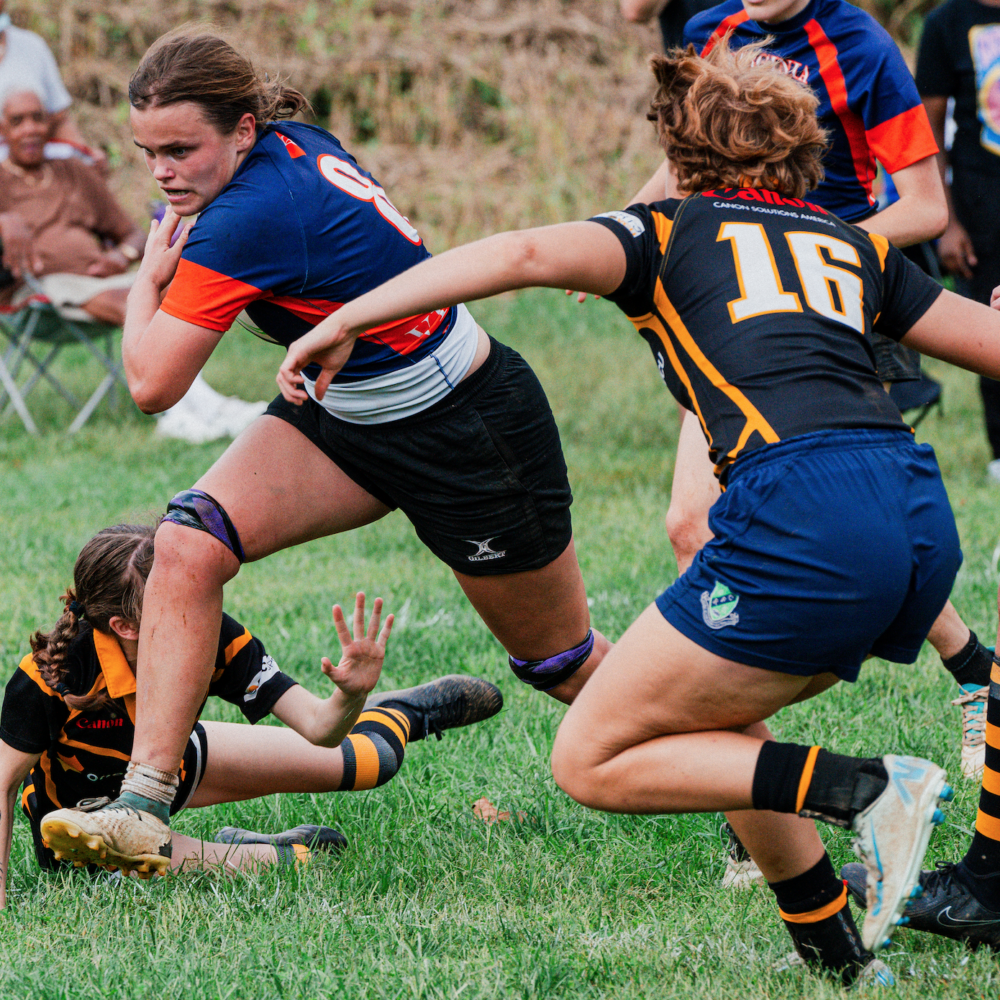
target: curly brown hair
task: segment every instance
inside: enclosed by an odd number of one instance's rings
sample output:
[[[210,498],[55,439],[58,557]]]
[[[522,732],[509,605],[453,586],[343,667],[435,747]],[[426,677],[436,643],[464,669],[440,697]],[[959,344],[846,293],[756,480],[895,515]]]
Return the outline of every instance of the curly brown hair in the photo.
[[[63,612],[49,633],[38,631],[30,638],[33,659],[45,683],[51,688],[61,693],[67,705],[82,712],[114,707],[105,688],[85,694],[72,693],[75,678],[65,660],[69,648],[82,631],[84,621],[101,633],[111,634],[110,619],[117,616],[136,626],[140,624],[145,584],[153,562],[153,543],[156,525],[135,525],[121,524],[104,529],[87,542],[79,554],[74,567],[74,586],[67,589],[60,599],[66,604]]]
[[[728,34],[704,57],[697,56],[693,46],[651,59],[651,68],[659,84],[647,118],[657,123],[659,141],[676,172],[679,189],[686,193],[715,188],[765,187],[799,199],[823,179],[821,160],[827,146],[827,135],[816,120],[817,97],[812,90],[779,70],[765,50],[770,38],[732,51]]]

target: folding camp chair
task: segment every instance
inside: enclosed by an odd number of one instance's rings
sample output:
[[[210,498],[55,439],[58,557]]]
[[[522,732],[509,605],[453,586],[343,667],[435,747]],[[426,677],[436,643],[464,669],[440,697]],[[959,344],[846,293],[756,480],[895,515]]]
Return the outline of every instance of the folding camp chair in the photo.
[[[118,385],[127,388],[120,359],[115,361],[112,336],[118,328],[96,321],[83,321],[64,317],[42,292],[34,278],[26,274],[23,279],[33,293],[16,307],[0,310],[0,332],[6,336],[9,346],[0,361],[0,403],[4,416],[15,410],[29,433],[38,434],[37,427],[25,400],[43,378],[77,411],[66,433],[73,434],[83,426],[106,395]],[[106,376],[84,403],[51,371],[52,364],[63,348],[70,344],[82,344],[105,370]],[[18,385],[19,376],[27,366],[27,377]],[[112,393],[110,403],[117,405],[116,393]],[[97,345],[102,339],[105,345],[103,350]]]

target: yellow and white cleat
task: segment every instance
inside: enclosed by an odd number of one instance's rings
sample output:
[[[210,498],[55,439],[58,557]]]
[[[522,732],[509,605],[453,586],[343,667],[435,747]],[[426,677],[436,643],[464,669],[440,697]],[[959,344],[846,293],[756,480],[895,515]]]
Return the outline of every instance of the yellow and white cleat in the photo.
[[[150,878],[153,874],[165,875],[170,866],[171,850],[170,828],[155,816],[103,798],[82,800],[75,808],[57,810],[46,815],[40,824],[43,843],[52,850],[57,859],[71,862],[78,867],[88,864],[95,864],[111,870],[118,869],[125,873],[135,872],[140,878]]]

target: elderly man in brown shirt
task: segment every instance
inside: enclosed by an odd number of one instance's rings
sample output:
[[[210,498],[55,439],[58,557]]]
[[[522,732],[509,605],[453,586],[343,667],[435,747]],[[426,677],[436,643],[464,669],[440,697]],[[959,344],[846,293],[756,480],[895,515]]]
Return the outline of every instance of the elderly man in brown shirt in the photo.
[[[116,325],[123,324],[127,294],[133,277],[127,270],[142,255],[146,234],[129,218],[108,189],[98,171],[78,160],[46,160],[44,149],[53,127],[52,115],[45,111],[40,95],[30,90],[8,92],[0,97],[0,134],[9,148],[8,158],[0,162],[0,238],[3,244],[3,264],[19,279],[26,271],[35,276],[47,297],[65,314],[77,318],[91,317]]]

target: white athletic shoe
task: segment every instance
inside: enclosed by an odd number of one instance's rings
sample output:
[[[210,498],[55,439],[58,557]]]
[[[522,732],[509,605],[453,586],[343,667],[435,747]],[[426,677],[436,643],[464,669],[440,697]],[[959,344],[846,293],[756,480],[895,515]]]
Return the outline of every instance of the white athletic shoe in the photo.
[[[962,738],[961,769],[964,776],[969,780],[981,781],[985,760],[985,733],[987,704],[989,693],[989,685],[978,687],[974,685],[962,685],[963,694],[952,701],[952,705],[960,707],[962,712]]]
[[[721,834],[726,847],[726,868],[722,882],[722,889],[747,889],[757,885],[766,885],[766,881],[762,873],[728,823],[722,825]]]
[[[887,755],[882,759],[888,775],[887,787],[874,802],[856,816],[853,823],[855,833],[854,850],[867,868],[867,910],[862,930],[862,942],[867,951],[874,953],[887,946],[896,927],[907,922],[902,913],[914,890],[918,888],[922,862],[934,827],[945,820],[938,802],[951,800],[954,791],[946,784],[946,771],[926,759],[908,756]]]
[[[224,437],[235,437],[266,410],[268,403],[264,401],[248,402],[236,397],[227,397],[213,389],[199,373],[185,395],[177,404],[158,416],[156,432],[158,436],[180,439],[195,444],[201,444]]]

